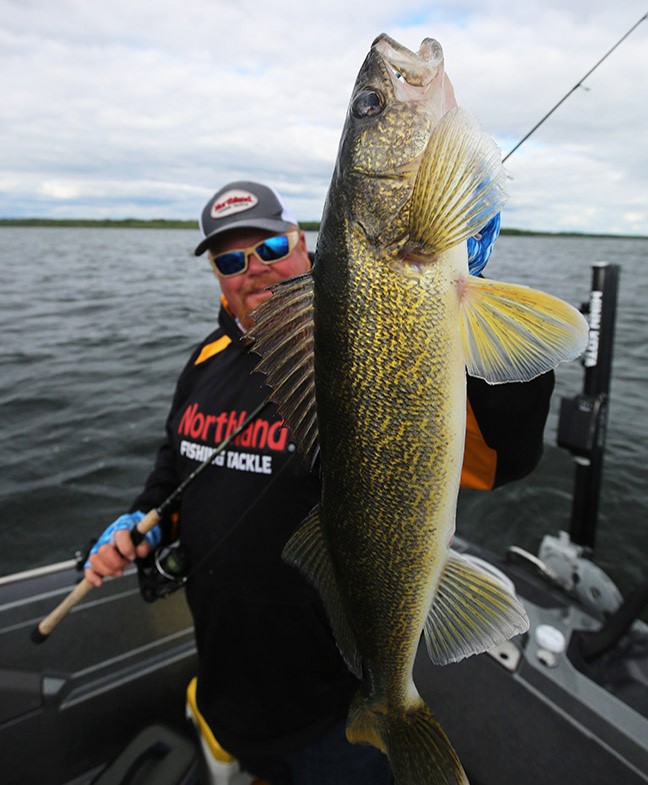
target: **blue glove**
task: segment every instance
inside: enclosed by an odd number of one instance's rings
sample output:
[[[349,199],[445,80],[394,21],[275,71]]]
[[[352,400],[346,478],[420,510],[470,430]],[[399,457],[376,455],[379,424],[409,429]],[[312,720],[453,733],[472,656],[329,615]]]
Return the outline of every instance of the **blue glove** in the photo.
[[[146,515],[141,511],[137,511],[129,514],[125,514],[121,516],[108,526],[90,550],[88,556],[96,554],[101,546],[105,544],[114,544],[114,535],[116,531],[124,529],[131,531]],[[160,527],[157,523],[144,535],[144,539],[150,544],[153,550],[159,545],[162,536]],[[88,559],[84,566],[85,568],[92,567]]]
[[[494,244],[500,232],[500,214],[498,213],[485,225],[478,235],[467,239],[468,251],[469,274],[478,276],[485,267],[492,252]]]

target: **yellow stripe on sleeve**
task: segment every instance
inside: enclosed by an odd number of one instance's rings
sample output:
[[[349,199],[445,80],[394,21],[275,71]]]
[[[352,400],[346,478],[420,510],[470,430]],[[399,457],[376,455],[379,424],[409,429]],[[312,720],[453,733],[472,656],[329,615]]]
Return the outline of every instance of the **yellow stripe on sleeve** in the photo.
[[[225,335],[213,342],[203,346],[201,351],[194,364],[197,365],[209,359],[223,350],[233,341],[229,336]]]

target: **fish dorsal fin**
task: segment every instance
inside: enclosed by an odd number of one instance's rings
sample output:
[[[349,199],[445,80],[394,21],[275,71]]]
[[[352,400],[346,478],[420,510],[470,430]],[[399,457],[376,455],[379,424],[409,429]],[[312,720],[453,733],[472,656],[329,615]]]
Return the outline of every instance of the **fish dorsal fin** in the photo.
[[[491,137],[481,131],[475,119],[465,110],[454,108],[445,114],[434,129],[421,159],[410,202],[410,227],[409,246],[424,255],[434,256],[460,244],[479,232],[501,209],[505,200],[503,186],[506,176],[499,151]]]
[[[319,507],[315,507],[288,542],[281,555],[285,562],[299,569],[317,589],[326,611],[339,649],[348,667],[358,678],[362,678],[362,669],[361,660],[352,630],[347,618],[327,546],[323,535],[319,517]]]
[[[309,272],[281,281],[271,287],[272,297],[257,307],[250,315],[255,324],[246,337],[252,345],[252,351],[260,355],[261,359],[256,369],[267,375],[267,384],[272,390],[270,400],[276,403],[294,442],[309,466],[314,466],[319,448],[315,396],[313,341],[313,277]]]
[[[588,334],[588,323],[577,309],[556,297],[524,286],[498,282],[469,276],[466,280],[461,303],[462,318],[461,325],[462,344],[468,373],[492,383],[528,381],[564,362],[574,359],[585,350]]]
[[[424,628],[424,635],[429,656],[434,664],[445,664],[458,661],[473,654],[481,653],[508,640],[514,636],[527,631],[529,624],[524,608],[502,583],[451,549],[445,568]]]

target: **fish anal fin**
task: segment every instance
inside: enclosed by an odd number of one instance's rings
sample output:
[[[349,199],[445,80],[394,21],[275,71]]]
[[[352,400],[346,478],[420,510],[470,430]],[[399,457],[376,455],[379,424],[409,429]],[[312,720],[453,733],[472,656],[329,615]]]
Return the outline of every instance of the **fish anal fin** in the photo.
[[[319,507],[315,507],[285,546],[282,556],[285,562],[297,568],[316,588],[321,598],[339,649],[348,667],[358,678],[362,678],[362,666],[354,635],[347,618],[328,548],[325,541],[319,519]]]
[[[429,656],[434,664],[445,664],[458,661],[473,654],[479,654],[492,648],[519,634],[527,631],[529,624],[525,610],[515,596],[499,581],[455,552],[451,550],[424,629],[424,635]]]
[[[469,276],[465,282],[461,302],[461,330],[462,344],[468,373],[491,383],[528,381],[554,368],[562,362],[573,360],[583,352],[587,344],[588,325],[581,313],[571,305],[556,297],[528,287]]]

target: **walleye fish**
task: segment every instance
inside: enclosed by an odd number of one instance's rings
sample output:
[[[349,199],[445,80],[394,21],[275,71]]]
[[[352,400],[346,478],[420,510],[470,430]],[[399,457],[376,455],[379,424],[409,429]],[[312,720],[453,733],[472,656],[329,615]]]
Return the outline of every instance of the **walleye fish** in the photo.
[[[352,742],[373,744],[388,755],[397,785],[466,784],[467,778],[443,730],[417,692],[411,673],[422,632],[432,661],[443,665],[483,651],[529,628],[524,608],[505,588],[450,549],[463,456],[466,412],[466,371],[493,383],[528,380],[583,352],[587,333],[586,320],[573,308],[555,297],[526,288],[469,276],[466,239],[474,235],[502,208],[504,175],[498,150],[467,113],[457,107],[439,43],[427,38],[415,54],[385,35],[376,38],[356,80],[324,212],[313,271],[272,286],[273,296],[254,312],[253,346],[281,412],[301,452],[313,463],[319,453],[323,487],[321,501],[285,547],[284,556],[318,587],[341,653],[362,684],[348,714],[347,735]]]

